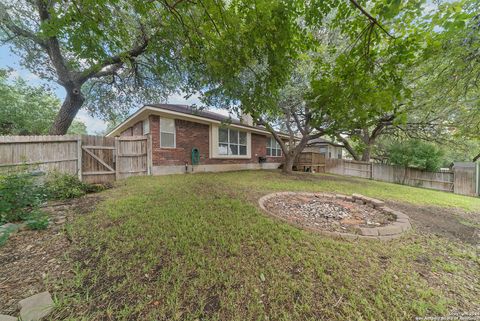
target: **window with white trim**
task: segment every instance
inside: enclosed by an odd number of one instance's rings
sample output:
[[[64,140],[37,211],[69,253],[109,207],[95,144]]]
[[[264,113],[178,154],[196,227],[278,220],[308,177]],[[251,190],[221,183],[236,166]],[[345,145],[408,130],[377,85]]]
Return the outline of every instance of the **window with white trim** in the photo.
[[[271,137],[271,138],[267,140],[267,146],[266,148],[267,152],[267,156],[271,156],[276,157],[282,156],[282,151],[280,145],[275,139],[276,138]]]
[[[150,133],[149,123],[149,119],[148,118],[143,121],[143,135],[146,135]]]
[[[160,147],[163,148],[176,148],[175,120],[173,119],[164,118],[160,118]]]
[[[218,155],[227,156],[241,155],[243,156],[247,155],[247,133],[241,131],[235,130],[228,128],[219,128],[218,133]]]

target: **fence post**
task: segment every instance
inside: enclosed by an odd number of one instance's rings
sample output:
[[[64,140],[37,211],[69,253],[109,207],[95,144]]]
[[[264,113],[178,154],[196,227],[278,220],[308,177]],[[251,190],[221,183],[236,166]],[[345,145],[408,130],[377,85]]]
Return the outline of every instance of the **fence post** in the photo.
[[[115,180],[118,180],[119,178],[119,166],[119,146],[120,146],[119,142],[119,138],[117,137],[115,137],[115,145],[114,143],[115,149]]]
[[[83,180],[82,173],[82,159],[83,155],[82,148],[82,137],[83,136],[79,135],[77,141],[77,171],[79,180],[81,181]]]
[[[370,179],[374,180],[372,179],[374,179],[373,170],[373,162],[370,162]]]
[[[478,162],[477,161],[475,168],[475,195],[478,196],[480,195],[480,185],[479,187],[480,181],[480,163]]]
[[[147,135],[147,147],[146,145],[147,151],[147,173],[148,175],[152,175],[153,160],[152,157],[152,138],[150,133],[148,134]]]

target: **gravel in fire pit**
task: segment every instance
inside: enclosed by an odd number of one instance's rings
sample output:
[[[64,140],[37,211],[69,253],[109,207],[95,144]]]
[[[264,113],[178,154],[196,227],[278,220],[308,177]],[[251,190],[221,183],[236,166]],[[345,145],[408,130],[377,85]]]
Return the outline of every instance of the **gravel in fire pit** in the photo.
[[[392,216],[368,206],[350,202],[345,200],[316,196],[308,196],[307,195],[283,195],[270,198],[264,204],[265,208],[278,216],[301,226],[313,229],[325,230],[335,232],[342,232],[358,234],[358,227],[378,227],[390,224],[396,219]]]

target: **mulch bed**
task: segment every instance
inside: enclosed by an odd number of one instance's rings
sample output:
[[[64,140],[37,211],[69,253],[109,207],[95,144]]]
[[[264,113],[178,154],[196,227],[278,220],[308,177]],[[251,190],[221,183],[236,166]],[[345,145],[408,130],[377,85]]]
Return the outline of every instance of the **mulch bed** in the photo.
[[[65,231],[65,224],[72,220],[75,216],[91,212],[99,201],[99,197],[95,195],[89,195],[76,199],[59,202],[50,202],[47,207],[43,208],[50,215],[51,223],[46,230],[38,231],[24,230],[11,235],[4,246],[0,248],[0,314],[15,315],[18,311],[17,303],[22,299],[40,292],[51,290],[49,280],[57,280],[71,270],[67,265],[64,255],[71,244]]]
[[[395,218],[371,207],[339,199],[328,198],[316,196],[296,195],[282,195],[267,200],[264,205],[266,209],[282,218],[298,225],[312,229],[324,230],[332,232],[357,233],[359,227],[378,227],[387,225],[392,223]]]

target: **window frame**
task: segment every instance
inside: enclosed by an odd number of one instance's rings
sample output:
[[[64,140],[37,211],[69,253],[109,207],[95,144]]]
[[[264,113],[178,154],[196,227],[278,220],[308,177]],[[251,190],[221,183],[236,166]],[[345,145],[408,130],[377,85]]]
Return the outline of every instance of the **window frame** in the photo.
[[[143,120],[142,125],[142,131],[143,135],[146,135],[150,133],[150,125],[149,118],[145,118],[147,119]]]
[[[232,158],[237,158],[235,157],[244,158],[248,157],[248,132],[244,131],[227,127],[218,127],[218,140],[216,148],[217,148],[217,153],[219,157]],[[220,140],[220,131],[226,131],[226,140]],[[227,154],[220,152],[220,146],[222,145],[226,146]],[[236,154],[230,152],[232,151],[231,146],[236,146]],[[234,137],[231,132],[236,132],[236,142],[232,142]],[[241,147],[245,147],[245,154],[240,154]],[[241,134],[245,135],[244,136],[244,143],[241,143]]]
[[[160,126],[159,135],[159,144],[160,148],[165,149],[175,149],[176,147],[176,128],[175,119],[169,118],[165,118],[161,117],[160,119],[159,117],[159,128]],[[162,146],[162,133],[167,134],[173,134],[173,146]],[[173,132],[165,131],[162,130],[163,126],[161,124],[163,119],[164,122],[165,120],[172,121],[173,123]]]
[[[267,139],[266,152],[266,156],[271,157],[281,157],[283,156],[283,152],[280,145],[275,139],[274,137],[269,137],[268,141]],[[272,155],[272,151],[275,150],[275,155]]]

